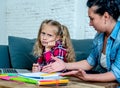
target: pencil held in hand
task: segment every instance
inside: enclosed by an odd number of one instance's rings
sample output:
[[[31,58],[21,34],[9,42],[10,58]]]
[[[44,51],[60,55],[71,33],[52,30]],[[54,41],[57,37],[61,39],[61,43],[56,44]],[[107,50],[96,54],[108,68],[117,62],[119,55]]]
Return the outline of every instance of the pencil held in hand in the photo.
[[[41,66],[37,63],[33,63],[32,72],[40,72],[41,68]]]

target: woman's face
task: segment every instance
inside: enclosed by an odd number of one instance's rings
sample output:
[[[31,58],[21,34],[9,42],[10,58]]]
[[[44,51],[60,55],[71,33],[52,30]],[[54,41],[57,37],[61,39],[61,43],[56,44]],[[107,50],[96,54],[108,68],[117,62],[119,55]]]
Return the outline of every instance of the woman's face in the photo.
[[[50,42],[53,42],[58,40],[58,35],[57,37],[56,33],[58,29],[58,27],[52,25],[46,24],[45,24],[42,29],[41,33],[40,34],[40,40],[43,46],[48,46],[46,45]]]
[[[105,22],[104,16],[99,15],[99,14],[93,12],[97,9],[97,6],[92,6],[92,7],[88,9],[88,15],[90,19],[90,21],[89,25],[94,27],[97,32],[105,32],[105,24],[104,26]]]

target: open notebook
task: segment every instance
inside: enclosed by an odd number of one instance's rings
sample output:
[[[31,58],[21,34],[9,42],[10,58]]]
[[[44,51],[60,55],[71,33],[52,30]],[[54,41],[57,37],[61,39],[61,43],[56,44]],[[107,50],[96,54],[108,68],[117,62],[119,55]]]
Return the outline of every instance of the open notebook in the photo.
[[[29,73],[32,72],[26,69],[20,69],[8,68],[0,68],[0,74],[7,73]]]

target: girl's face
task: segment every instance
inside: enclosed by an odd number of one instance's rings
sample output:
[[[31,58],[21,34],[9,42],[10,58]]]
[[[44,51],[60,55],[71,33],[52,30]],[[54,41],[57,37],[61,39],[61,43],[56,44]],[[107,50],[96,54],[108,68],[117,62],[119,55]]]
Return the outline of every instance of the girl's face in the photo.
[[[101,32],[105,32],[105,21],[104,16],[105,15],[101,16],[98,14],[93,12],[97,9],[97,6],[94,6],[88,9],[88,15],[90,19],[90,21],[89,25],[94,27],[96,31]]]
[[[41,43],[43,46],[47,46],[48,43],[51,42],[57,41],[59,38],[56,34],[58,29],[58,27],[52,25],[46,24],[44,24],[41,31],[40,38]]]

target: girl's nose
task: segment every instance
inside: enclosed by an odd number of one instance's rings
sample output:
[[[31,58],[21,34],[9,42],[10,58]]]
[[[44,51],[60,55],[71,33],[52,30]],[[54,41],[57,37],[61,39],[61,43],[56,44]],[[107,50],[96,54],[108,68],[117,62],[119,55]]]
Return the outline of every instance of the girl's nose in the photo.
[[[47,39],[47,35],[45,35],[44,34],[43,39]]]

